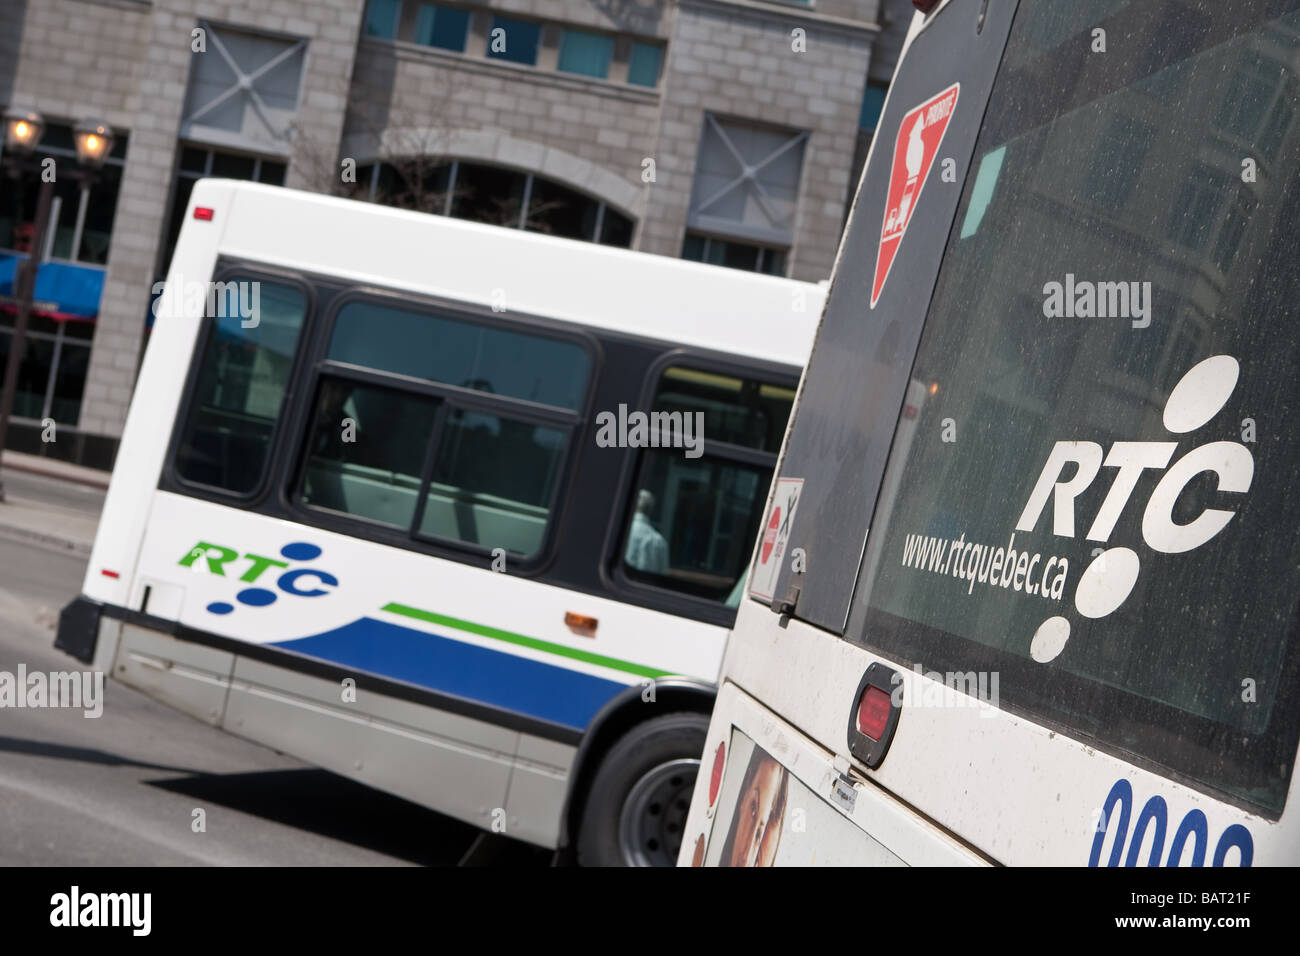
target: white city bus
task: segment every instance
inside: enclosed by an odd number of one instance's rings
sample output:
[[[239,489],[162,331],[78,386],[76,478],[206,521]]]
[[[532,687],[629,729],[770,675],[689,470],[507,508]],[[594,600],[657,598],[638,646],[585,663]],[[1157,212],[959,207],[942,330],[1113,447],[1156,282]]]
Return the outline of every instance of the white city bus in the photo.
[[[781,437],[825,294],[822,286],[261,185],[209,180],[196,185],[158,308],[80,597],[62,613],[57,645],[117,679],[208,723],[491,830],[547,847],[567,847],[585,863],[671,864],[675,858],[728,627],[734,615]]]
[[[1300,810],[1294,774],[1300,730],[1300,407],[1300,0],[949,0],[916,17],[886,104],[837,259],[827,306],[790,421],[747,588],[729,643],[679,864],[1238,866],[1300,863]]]

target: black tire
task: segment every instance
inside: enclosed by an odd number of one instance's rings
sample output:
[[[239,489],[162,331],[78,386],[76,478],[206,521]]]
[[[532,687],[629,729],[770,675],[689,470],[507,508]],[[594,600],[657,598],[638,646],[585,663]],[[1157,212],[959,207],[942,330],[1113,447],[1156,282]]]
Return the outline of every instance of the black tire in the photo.
[[[682,831],[710,722],[707,715],[679,711],[639,723],[615,743],[599,765],[580,823],[577,845],[578,863],[583,866],[674,865],[683,835]],[[635,805],[628,803],[635,795]]]

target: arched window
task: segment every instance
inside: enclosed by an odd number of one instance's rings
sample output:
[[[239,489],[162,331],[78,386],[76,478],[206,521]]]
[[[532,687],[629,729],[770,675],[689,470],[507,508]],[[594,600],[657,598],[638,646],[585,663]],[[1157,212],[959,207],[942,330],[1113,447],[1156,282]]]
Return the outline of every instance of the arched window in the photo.
[[[532,173],[492,165],[460,161],[430,160],[417,157],[367,164],[357,168],[357,181],[350,197],[436,214],[626,248],[631,244],[634,221],[602,201]]]

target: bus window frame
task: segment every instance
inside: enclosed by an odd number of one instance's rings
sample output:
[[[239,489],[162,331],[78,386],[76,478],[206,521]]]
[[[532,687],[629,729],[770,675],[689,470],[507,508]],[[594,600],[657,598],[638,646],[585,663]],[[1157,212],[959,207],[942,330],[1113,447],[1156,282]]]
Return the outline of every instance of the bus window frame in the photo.
[[[612,510],[600,570],[601,579],[613,594],[640,604],[653,602],[653,606],[677,605],[688,609],[698,619],[730,628],[733,624],[738,607],[632,578],[624,568],[627,531],[634,506],[633,493],[647,455],[656,449],[637,448],[627,457],[620,476],[615,503],[622,505]],[[749,366],[726,357],[695,349],[679,347],[666,351],[647,367],[638,396],[637,409],[650,410],[664,373],[671,367],[681,367],[789,388],[797,394],[800,374],[791,375],[778,363],[760,360]],[[775,480],[780,462],[780,446],[771,453],[704,438],[701,460],[709,455],[711,449],[724,449],[723,460],[756,466],[769,466],[771,471],[767,489],[761,497],[755,523],[762,521],[771,483]],[[741,570],[742,580],[748,577],[753,548]],[[783,437],[796,407],[792,401],[791,413],[782,432]]]
[[[474,543],[429,535],[418,531],[438,446],[450,408],[493,413],[539,425],[569,429],[561,451],[561,463],[548,505],[547,526],[538,550],[530,556],[507,551],[513,572],[540,572],[554,557],[557,530],[564,517],[576,459],[577,438],[590,421],[590,408],[603,367],[603,352],[597,339],[581,328],[515,311],[500,313],[466,302],[397,291],[368,284],[349,284],[329,300],[321,317],[309,360],[303,369],[300,416],[295,419],[294,442],[286,451],[290,466],[281,485],[283,507],[300,523],[383,544],[391,543],[375,533],[389,532],[404,539],[403,549],[473,565],[492,558],[494,549]],[[500,328],[573,343],[583,349],[590,365],[579,407],[569,409],[328,359],[330,342],[341,310],[355,302],[446,317],[486,327]],[[439,402],[426,441],[413,522],[403,529],[357,515],[303,503],[301,496],[306,464],[306,443],[314,418],[315,401],[323,378],[393,389]]]
[[[215,334],[217,317],[206,315],[202,316],[183,385],[171,434],[166,446],[160,489],[170,482],[192,496],[249,510],[265,501],[277,478],[280,451],[284,436],[294,416],[296,394],[304,369],[304,336],[314,335],[320,301],[317,289],[301,273],[264,264],[235,260],[219,260],[212,274],[212,284],[242,277],[252,281],[269,281],[295,288],[303,294],[304,310],[298,334],[298,342],[285,384],[280,410],[268,439],[266,459],[258,482],[251,491],[244,493],[191,480],[182,475],[177,466],[183,438],[197,399],[197,387],[203,368],[203,361]]]

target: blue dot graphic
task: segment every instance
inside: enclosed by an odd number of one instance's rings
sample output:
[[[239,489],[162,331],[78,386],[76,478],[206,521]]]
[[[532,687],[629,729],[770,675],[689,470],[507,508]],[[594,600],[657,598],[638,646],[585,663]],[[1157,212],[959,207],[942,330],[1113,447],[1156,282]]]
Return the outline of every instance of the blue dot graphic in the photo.
[[[266,606],[272,603],[277,599],[277,595],[272,591],[261,588],[247,588],[237,594],[237,600],[244,604],[256,607]]]
[[[304,561],[313,560],[322,553],[322,549],[315,545],[303,542],[286,544],[281,550],[282,556],[291,560]]]
[[[211,602],[206,609],[210,612],[216,614],[227,614],[234,610],[233,605],[225,602]]]

